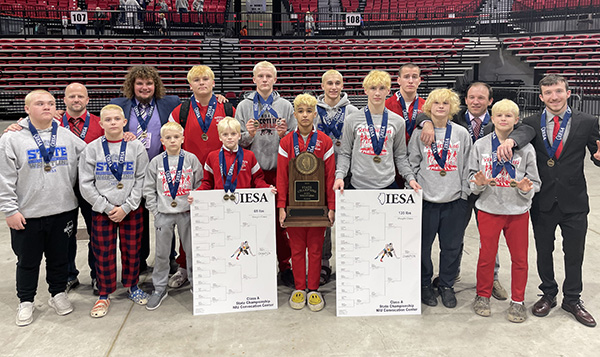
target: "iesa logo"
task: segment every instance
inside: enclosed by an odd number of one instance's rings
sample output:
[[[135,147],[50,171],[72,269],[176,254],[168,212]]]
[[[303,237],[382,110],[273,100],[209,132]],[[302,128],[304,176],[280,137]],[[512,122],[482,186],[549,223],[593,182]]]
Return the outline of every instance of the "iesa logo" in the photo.
[[[257,203],[268,202],[269,202],[266,193],[254,192],[244,192],[240,193],[236,192],[234,193],[235,197],[235,201],[234,199],[235,204]]]
[[[383,192],[378,195],[378,200],[381,205],[392,204],[414,204],[415,202],[413,195],[413,193],[385,193]]]

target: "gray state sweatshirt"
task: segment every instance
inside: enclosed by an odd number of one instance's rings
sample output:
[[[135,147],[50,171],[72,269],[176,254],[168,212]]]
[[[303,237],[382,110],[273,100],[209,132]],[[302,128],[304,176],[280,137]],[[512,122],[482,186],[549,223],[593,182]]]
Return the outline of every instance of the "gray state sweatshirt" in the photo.
[[[139,207],[141,200],[145,173],[149,159],[144,145],[138,140],[128,142],[126,148],[126,154],[121,183],[124,185],[122,189],[117,188],[118,182],[108,167],[105,158],[100,137],[88,144],[81,157],[79,164],[79,176],[80,190],[83,197],[92,207],[92,211],[108,214],[115,206],[119,206],[128,214]],[[121,142],[109,143],[109,149],[113,162],[118,162]]]
[[[190,206],[186,199],[191,191],[196,189],[200,186],[203,174],[202,167],[197,157],[192,153],[182,150],[184,157],[181,180],[176,195],[176,207],[171,206],[173,201],[165,175],[163,156],[166,153],[162,153],[151,160],[146,171],[144,182],[143,194],[146,201],[146,208],[155,215],[159,213],[167,213],[171,214],[189,211]],[[170,174],[174,182],[179,159],[179,155],[173,156],[169,155],[168,158]]]
[[[351,167],[352,176],[351,181],[352,186],[357,189],[378,189],[387,187],[395,181],[395,165],[402,176],[409,182],[415,178],[408,161],[405,134],[405,124],[403,118],[388,110],[388,124],[386,137],[383,150],[380,154],[381,162],[375,163],[373,159],[375,155],[369,134],[365,115],[364,108],[346,117],[343,129],[341,144],[336,166],[336,179],[343,179]],[[382,114],[372,114],[372,118],[378,137],[382,119]]]
[[[255,91],[245,95],[245,99],[240,102],[236,109],[236,113],[235,117],[240,123],[242,136],[239,144],[244,148],[251,150],[255,155],[260,167],[264,170],[274,170],[277,166],[278,151],[280,139],[276,129],[276,123],[278,118],[285,118],[287,125],[287,130],[286,134],[296,129],[296,120],[293,114],[294,110],[292,104],[284,98],[280,97],[277,92],[273,91],[273,103],[272,107],[278,115],[276,119],[268,110],[259,118],[260,126],[257,130],[253,139],[246,129],[246,123],[254,117],[253,101],[255,96],[259,94]],[[263,106],[259,104],[259,113]]]
[[[346,93],[342,92],[340,100],[336,105],[332,107],[325,103],[324,99],[324,95],[320,95],[318,98],[317,106],[325,109],[329,118],[333,118],[336,114],[340,108],[345,108],[345,114],[343,120],[351,114],[359,111],[358,108],[351,104]],[[340,150],[341,146],[336,145],[337,140],[333,134],[328,135],[332,140],[334,144],[334,148],[336,160]],[[318,113],[314,121],[314,125],[320,130],[319,125],[323,124],[322,123],[322,119]]]
[[[4,133],[0,138],[0,210],[8,217],[20,212],[26,219],[44,217],[74,210],[78,205],[73,188],[76,183],[77,175],[77,164],[80,153],[85,149],[85,143],[63,127],[58,126],[56,148],[51,161],[52,170],[47,173],[44,169],[44,163],[29,127],[29,117],[18,121],[23,130]],[[51,135],[51,128],[38,131],[47,150],[48,149]]]
[[[475,204],[478,209],[492,214],[505,215],[516,215],[526,213],[530,208],[534,194],[540,190],[541,182],[537,167],[535,149],[531,144],[527,144],[523,148],[513,151],[512,163],[515,168],[516,175],[515,180],[520,181],[525,177],[532,181],[533,187],[530,191],[524,192],[516,188],[510,187],[510,177],[504,168],[496,178],[497,183],[494,187],[487,185],[479,186],[472,182],[469,182],[472,193],[480,195]],[[487,178],[492,178],[492,135],[488,134],[474,143],[469,160],[469,181],[474,178],[475,173],[482,171]]]
[[[467,199],[470,192],[468,182],[468,161],[472,141],[469,132],[463,127],[451,121],[452,131],[450,139],[450,144],[444,169],[446,176],[440,176],[441,169],[434,156],[430,146],[425,146],[420,139],[422,129],[414,131],[409,143],[409,160],[418,182],[423,187],[423,200],[435,203],[445,203],[460,199]],[[435,137],[439,156],[441,156],[445,136],[446,128],[435,128]]]

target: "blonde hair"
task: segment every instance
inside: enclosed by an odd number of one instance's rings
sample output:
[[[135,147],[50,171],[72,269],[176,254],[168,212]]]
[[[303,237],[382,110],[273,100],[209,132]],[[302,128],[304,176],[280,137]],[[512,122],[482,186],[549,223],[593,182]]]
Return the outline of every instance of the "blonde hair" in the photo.
[[[503,99],[495,103],[492,107],[492,116],[494,116],[498,114],[503,114],[510,113],[514,115],[514,116],[518,118],[519,116],[519,108],[517,104],[511,100],[507,99]]]
[[[343,77],[341,73],[339,71],[331,69],[331,70],[326,71],[322,76],[322,83],[324,83],[326,78],[327,77],[333,75],[339,76],[343,84]]]
[[[458,94],[452,90],[443,88],[439,88],[432,91],[429,95],[423,106],[423,111],[427,116],[431,117],[431,108],[434,102],[448,102],[450,105],[449,116],[451,117],[447,119],[449,119],[460,111],[460,100]]]
[[[363,87],[365,90],[373,86],[384,85],[387,89],[391,89],[391,78],[388,72],[377,70],[371,70],[368,74],[363,81]]]
[[[271,62],[265,61],[261,61],[256,64],[253,69],[253,75],[257,75],[256,74],[259,69],[259,68],[270,69],[275,77],[277,76],[277,71],[275,67]]]
[[[29,106],[31,104],[32,98],[36,95],[46,94],[50,96],[56,103],[56,100],[54,96],[49,92],[45,90],[34,90],[29,93],[26,96],[24,100],[24,104],[27,106]]]
[[[101,120],[103,120],[107,111],[117,111],[124,119],[125,117],[125,115],[123,110],[120,106],[113,104],[108,104],[101,109],[100,114]]]
[[[169,121],[162,126],[160,130],[160,136],[163,137],[166,131],[170,130],[179,132],[182,136],[184,133],[184,128],[178,123]]]
[[[317,101],[317,99],[313,96],[307,93],[304,93],[297,96],[296,97],[293,102],[294,108],[295,110],[300,106],[304,105],[310,108],[316,109]]]
[[[241,126],[239,122],[239,121],[232,117],[228,116],[226,116],[218,123],[217,127],[219,135],[221,135],[227,128],[231,128],[232,129],[238,133],[241,133]]]
[[[210,67],[203,65],[197,65],[192,67],[189,71],[187,75],[187,79],[188,83],[191,83],[193,79],[197,77],[201,77],[205,75],[208,75],[210,79],[214,80],[215,76],[214,77],[214,73],[210,68]]]

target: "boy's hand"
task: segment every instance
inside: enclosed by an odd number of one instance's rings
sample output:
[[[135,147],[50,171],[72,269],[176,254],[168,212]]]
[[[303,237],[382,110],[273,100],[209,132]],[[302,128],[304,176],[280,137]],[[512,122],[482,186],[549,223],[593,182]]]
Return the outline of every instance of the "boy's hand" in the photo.
[[[127,131],[129,132],[124,132],[123,136],[123,140],[126,142],[130,142],[136,140],[137,138],[135,134],[131,132]]]
[[[115,207],[109,212],[108,216],[113,222],[118,223],[122,221],[125,218],[126,214],[124,210],[120,207]]]
[[[13,132],[22,130],[22,126],[17,123],[12,123],[14,124],[10,124],[4,131],[4,133],[9,132],[7,131],[11,131]],[[18,119],[21,120],[22,118]]]
[[[252,119],[246,122],[246,128],[249,134],[252,138],[256,135],[257,129],[256,125],[255,127],[255,122],[259,124],[258,120],[254,119]]]
[[[57,110],[56,109],[55,114],[53,118],[58,120],[61,121],[62,121],[62,118],[65,112],[64,110]]]
[[[328,213],[328,217],[331,224],[331,226],[333,226],[335,219],[335,211],[333,210],[329,210]]]
[[[19,212],[17,212],[17,213],[6,218],[7,225],[11,228],[17,230],[21,230],[25,229],[26,221],[23,215]]]
[[[285,135],[287,131],[287,123],[285,118],[282,118],[278,120],[278,123],[276,127],[277,132],[280,138],[283,138]]]
[[[598,149],[596,153],[595,152],[593,156],[596,160],[600,160],[600,140],[597,140],[596,142]]]
[[[431,146],[431,145],[435,139],[435,132],[434,127],[432,122],[428,120],[423,123],[423,127],[420,138],[424,145],[427,146]]]
[[[526,177],[525,176],[522,180],[517,183],[517,188],[522,191],[525,192],[529,192],[533,187],[533,183]]]
[[[276,195],[277,194],[277,190],[275,186],[271,185],[270,184],[271,192]]]
[[[286,217],[286,213],[285,208],[279,208],[279,222],[281,226],[281,227],[285,228],[286,227],[284,223]]]
[[[469,181],[472,182],[479,186],[483,186],[488,184],[492,181],[491,179],[487,179],[485,175],[484,175],[482,171],[478,171],[474,176],[474,179]]]
[[[512,150],[513,148],[516,144],[514,140],[509,138],[508,138],[497,148],[498,159],[501,160],[510,162],[512,158],[513,153]]]
[[[416,192],[418,193],[422,188],[417,182],[417,181],[413,179],[409,182],[409,186]]]
[[[225,96],[224,96],[220,94],[217,94],[215,95],[218,103],[230,102],[229,101]]]
[[[343,195],[344,189],[344,180],[342,179],[337,179],[334,181],[333,190],[338,190],[338,188]]]
[[[194,199],[192,195],[188,195],[187,200],[187,201],[190,205],[192,204]]]

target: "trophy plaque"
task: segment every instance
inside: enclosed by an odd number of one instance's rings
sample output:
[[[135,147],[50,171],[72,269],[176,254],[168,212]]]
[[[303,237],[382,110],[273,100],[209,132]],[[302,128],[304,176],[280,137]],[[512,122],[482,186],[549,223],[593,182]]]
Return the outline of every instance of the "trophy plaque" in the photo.
[[[296,157],[291,159],[289,163],[289,203],[286,209],[286,218],[284,222],[284,227],[326,227],[331,226],[328,216],[328,209],[326,199],[326,193],[324,169],[324,161],[313,154],[309,152],[304,152]]]

